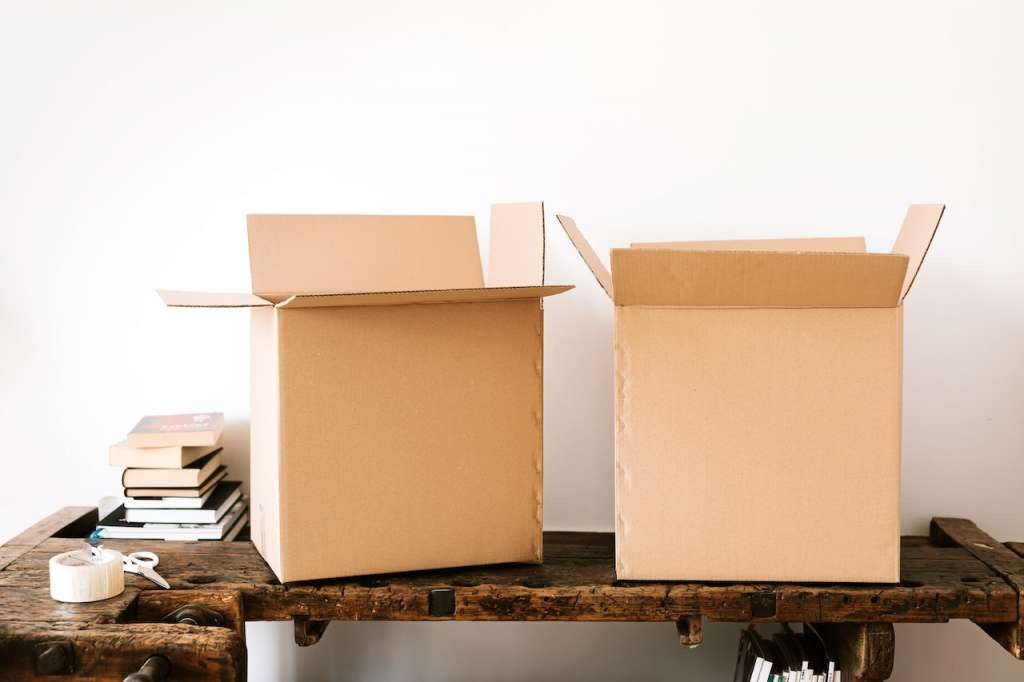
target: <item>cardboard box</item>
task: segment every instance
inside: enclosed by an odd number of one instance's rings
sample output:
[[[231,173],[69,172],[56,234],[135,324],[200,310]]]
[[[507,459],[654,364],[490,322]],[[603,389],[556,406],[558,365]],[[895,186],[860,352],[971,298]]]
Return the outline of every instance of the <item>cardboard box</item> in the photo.
[[[570,218],[558,216],[566,232],[614,304],[616,569],[619,579],[763,581],[898,582],[902,364],[902,306],[943,212],[942,205],[917,205],[910,207],[892,254],[866,253],[863,238],[638,244],[612,251],[610,274]]]
[[[543,298],[573,287],[543,285],[544,228],[542,203],[494,205],[491,217],[490,285],[484,286],[474,218],[457,216],[248,215],[252,294],[160,292],[167,306],[251,308],[251,529],[253,542],[282,582],[502,562],[542,562]]]

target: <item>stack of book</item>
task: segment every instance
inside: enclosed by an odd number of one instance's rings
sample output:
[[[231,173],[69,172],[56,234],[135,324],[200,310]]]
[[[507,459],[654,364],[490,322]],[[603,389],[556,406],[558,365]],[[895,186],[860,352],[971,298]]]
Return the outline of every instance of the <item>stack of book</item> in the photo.
[[[110,446],[109,459],[111,465],[124,468],[121,479],[126,502],[98,523],[96,535],[100,538],[155,539],[168,540],[233,540],[248,523],[247,499],[242,495],[240,482],[227,480],[227,467],[221,462],[223,415],[219,413],[145,416],[129,433],[126,440]]]
[[[817,628],[810,624],[803,624],[803,632],[796,632],[786,624],[780,624],[781,630],[769,637],[762,636],[753,625],[741,632],[740,645],[734,677],[734,682],[841,682],[842,674],[838,667],[837,662]]]

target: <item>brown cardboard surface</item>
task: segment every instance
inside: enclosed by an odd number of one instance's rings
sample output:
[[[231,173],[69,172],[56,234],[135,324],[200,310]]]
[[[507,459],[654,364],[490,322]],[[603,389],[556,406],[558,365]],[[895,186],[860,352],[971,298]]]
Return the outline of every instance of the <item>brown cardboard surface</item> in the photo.
[[[542,557],[542,298],[569,290],[572,286],[543,285],[543,217],[540,203],[495,207],[497,239],[491,262],[505,286],[484,287],[473,218],[428,216],[249,216],[249,232],[254,294],[160,293],[170,306],[251,307],[252,416],[251,435],[251,516],[252,540],[280,580],[289,581],[500,562],[539,562]]]
[[[250,259],[253,292],[302,293],[380,291],[483,287],[483,280],[474,219],[469,216],[285,215],[248,215]]]
[[[280,440],[279,477],[273,476],[273,461],[259,478],[280,480],[280,494],[265,496],[253,489],[253,507],[260,509],[280,502],[280,538],[268,534],[259,541],[264,556],[280,555],[280,565],[271,564],[283,581],[511,561],[539,562],[541,557],[542,495],[542,308],[537,298],[527,300],[460,304],[275,310],[279,320]]]
[[[156,290],[167,307],[212,307],[217,308],[250,307],[273,306],[273,301],[251,294],[243,293],[186,292],[182,291]]]
[[[524,299],[534,299],[558,294],[572,289],[572,285],[552,285],[547,286],[497,287],[493,288],[382,292],[341,294],[305,294],[292,296],[278,304],[277,308],[300,308],[395,305],[511,300]]]
[[[542,202],[492,204],[490,226],[490,251],[487,280],[488,287],[539,285],[544,284],[544,254],[545,244],[544,211]]]
[[[617,576],[622,579],[849,581],[898,582],[902,308],[776,310],[754,309],[671,309],[619,306],[616,310],[616,494]]]
[[[911,206],[892,254],[865,254],[861,238],[639,244],[612,252],[612,274],[608,274],[572,220],[559,217],[564,229],[615,304],[616,465],[615,469],[617,572],[620,579],[852,582],[895,582],[899,580],[899,497],[902,370],[902,300],[913,281],[943,212],[941,205]]]
[[[633,242],[630,248],[652,248],[686,250],[738,250],[761,251],[834,252],[866,252],[866,244],[863,237],[830,237],[826,238],[799,238],[777,239],[735,240],[652,242]]]
[[[644,249],[612,249],[612,270],[615,305],[647,305],[662,306],[794,308],[807,307],[892,307],[897,305],[907,265],[907,257],[895,254],[815,253],[748,251],[687,251]]]
[[[903,254],[909,257],[909,263],[901,293],[900,300],[904,299],[913,284],[945,210],[945,206],[941,204],[916,204],[909,207],[900,231],[892,249],[893,253]]]
[[[572,218],[562,215],[556,215],[565,232],[597,280],[599,284],[609,297],[613,299],[613,287],[611,274],[577,226]]]

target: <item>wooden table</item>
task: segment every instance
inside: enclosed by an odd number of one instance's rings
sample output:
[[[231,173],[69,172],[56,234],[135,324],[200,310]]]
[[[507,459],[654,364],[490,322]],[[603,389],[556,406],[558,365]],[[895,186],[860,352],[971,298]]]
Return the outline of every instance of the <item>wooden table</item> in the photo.
[[[886,680],[891,673],[894,653],[893,623],[934,623],[960,618],[976,622],[1018,659],[1023,658],[1024,543],[999,543],[965,519],[933,519],[930,537],[903,537],[901,585],[834,585],[619,582],[614,578],[613,535],[604,533],[547,532],[544,537],[545,563],[541,566],[512,565],[438,571],[281,585],[249,541],[169,543],[106,541],[106,547],[127,551],[150,548],[161,554],[159,570],[173,588],[164,591],[142,578],[127,573],[124,594],[102,602],[75,605],[56,602],[48,597],[48,557],[79,546],[97,522],[96,508],[65,507],[0,547],[0,679],[164,679],[245,679],[246,671],[245,621],[292,620],[298,645],[315,645],[331,620],[675,621],[682,645],[701,644],[703,620],[742,622],[818,622],[840,659],[845,680]]]

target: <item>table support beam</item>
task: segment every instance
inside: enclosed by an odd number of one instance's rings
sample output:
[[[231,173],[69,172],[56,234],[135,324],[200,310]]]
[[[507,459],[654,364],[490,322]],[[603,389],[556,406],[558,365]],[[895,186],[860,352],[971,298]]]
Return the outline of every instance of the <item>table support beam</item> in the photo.
[[[894,666],[895,644],[894,626],[889,623],[829,623],[815,625],[834,655],[838,657],[844,682],[881,682],[890,678]]]
[[[1013,623],[979,624],[981,628],[1018,660],[1024,660],[1024,558],[983,531],[970,520],[954,518],[933,518],[930,525],[930,540],[938,546],[959,546],[984,563],[996,573],[1004,578],[1017,592],[1018,610],[1017,621]]]
[[[304,616],[297,616],[293,619],[294,627],[294,638],[297,645],[301,647],[309,647],[319,642],[331,621],[311,619]]]
[[[703,620],[701,616],[682,616],[676,622],[676,627],[680,645],[692,648],[696,647],[703,643],[704,636],[703,631]]]

